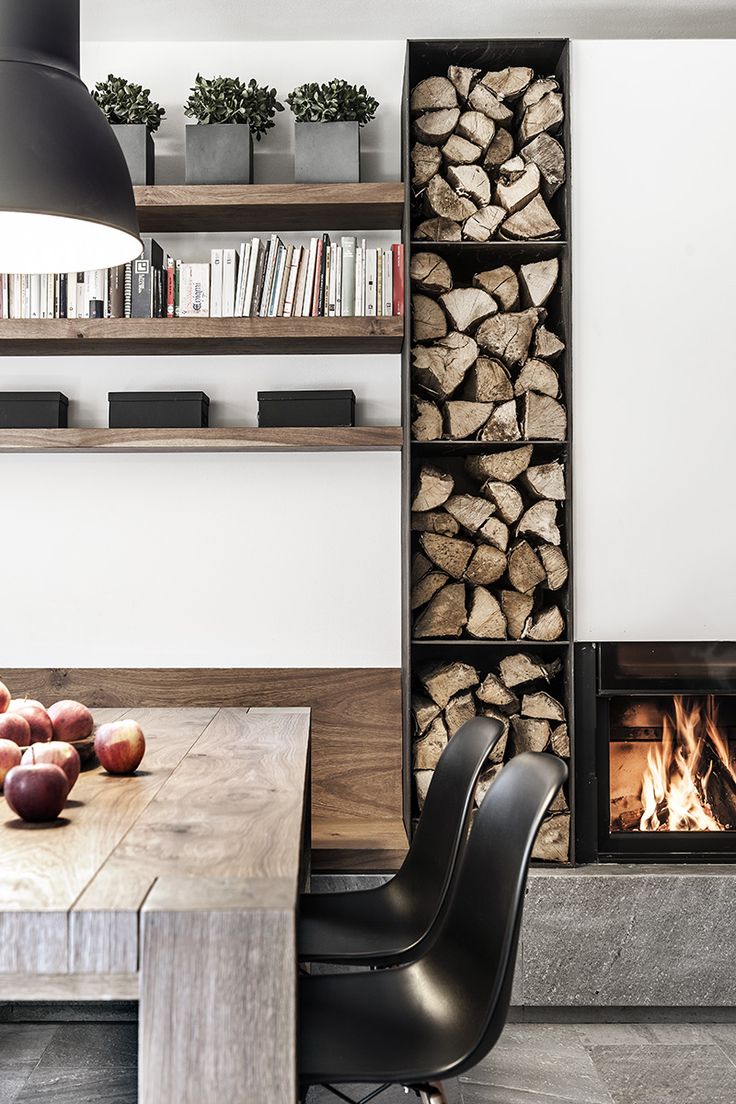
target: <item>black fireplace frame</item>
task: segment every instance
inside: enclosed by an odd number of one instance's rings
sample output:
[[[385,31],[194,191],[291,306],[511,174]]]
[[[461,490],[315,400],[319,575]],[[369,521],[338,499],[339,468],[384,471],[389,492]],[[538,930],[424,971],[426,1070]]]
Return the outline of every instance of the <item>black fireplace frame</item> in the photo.
[[[676,642],[644,642],[628,645],[657,659],[653,666],[658,672],[640,680],[623,678],[615,661],[616,643],[601,643],[576,643],[574,656],[576,736],[575,771],[575,854],[578,862],[603,862],[649,863],[668,862],[697,863],[736,862],[736,831],[698,832],[611,833],[610,828],[609,764],[610,760],[610,706],[613,699],[623,696],[658,697],[674,694],[736,696],[736,642],[707,642],[696,646],[706,650],[713,661],[706,673],[691,668],[687,658],[693,654],[694,645]]]

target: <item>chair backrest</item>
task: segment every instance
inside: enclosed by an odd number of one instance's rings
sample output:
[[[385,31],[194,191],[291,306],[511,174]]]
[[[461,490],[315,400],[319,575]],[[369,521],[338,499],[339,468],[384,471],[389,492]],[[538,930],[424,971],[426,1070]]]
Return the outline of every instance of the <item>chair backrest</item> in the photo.
[[[488,792],[476,816],[451,895],[444,923],[424,961],[437,984],[457,1006],[453,1020],[458,1056],[446,1076],[456,1076],[477,1064],[491,1049],[504,1027],[510,999],[528,868],[533,844],[547,809],[567,776],[566,763],[552,755],[527,752],[519,755],[505,765]]]
[[[490,753],[503,733],[503,724],[495,718],[479,716],[464,723],[447,744],[435,769],[409,852],[391,884],[393,891],[409,897],[430,922],[436,917],[446,897],[457,868],[457,862],[466,842],[476,783]]]

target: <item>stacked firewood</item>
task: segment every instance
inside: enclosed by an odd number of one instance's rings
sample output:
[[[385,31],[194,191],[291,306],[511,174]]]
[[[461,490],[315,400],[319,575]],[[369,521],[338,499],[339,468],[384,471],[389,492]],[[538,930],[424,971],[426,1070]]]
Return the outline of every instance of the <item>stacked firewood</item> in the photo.
[[[503,724],[503,732],[483,771],[476,790],[475,801],[479,804],[506,761],[514,755],[526,751],[547,751],[569,760],[570,744],[564,706],[551,692],[553,681],[562,668],[559,658],[547,664],[531,654],[519,653],[506,656],[483,678],[471,664],[454,662],[431,666],[419,672],[417,692],[412,695],[412,713],[414,721],[413,767],[418,805],[421,810],[435,768],[444,748],[464,722],[479,714],[496,718]],[[569,851],[570,812],[562,791],[556,798],[535,845],[534,858],[567,861]]]
[[[418,217],[415,238],[441,241],[472,240],[482,242],[498,237],[514,241],[541,241],[560,238],[561,228],[547,205],[565,180],[565,151],[558,138],[564,119],[563,97],[557,79],[550,76],[537,78],[529,67],[516,66],[493,72],[452,65],[445,76],[431,76],[419,82],[410,93],[415,143],[411,149],[412,183]]]
[[[550,642],[561,638],[565,629],[564,615],[552,596],[566,585],[568,570],[558,519],[558,507],[566,495],[564,463],[558,458],[534,464],[534,447],[526,445],[501,452],[468,456],[459,475],[450,471],[450,464],[421,464],[413,493],[411,522],[415,543],[411,576],[411,607],[414,612],[414,636],[420,638],[525,639]]]
[[[566,407],[558,400],[561,392],[560,371],[554,366],[565,345],[545,324],[547,315],[544,306],[556,288],[560,273],[557,256],[513,267],[507,264],[474,274],[472,287],[455,286],[447,260],[434,252],[416,252],[411,259],[413,344],[411,354],[412,394],[412,437],[418,441],[477,438],[488,442],[511,442],[523,439],[565,440],[567,429]]]

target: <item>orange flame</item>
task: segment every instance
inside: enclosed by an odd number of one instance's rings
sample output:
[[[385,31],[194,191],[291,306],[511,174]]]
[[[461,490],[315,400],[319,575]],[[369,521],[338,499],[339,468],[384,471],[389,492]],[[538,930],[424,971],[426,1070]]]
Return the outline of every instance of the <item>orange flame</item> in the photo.
[[[715,817],[709,803],[709,786],[712,781],[714,755],[720,759],[736,781],[736,774],[730,762],[728,746],[717,725],[717,706],[712,695],[707,698],[704,713],[698,701],[688,707],[681,695],[673,697],[674,718],[667,713],[663,715],[663,740],[649,751],[642,781],[641,800],[644,811],[639,825],[640,831],[720,831],[724,829]],[[707,745],[711,754],[704,754]]]

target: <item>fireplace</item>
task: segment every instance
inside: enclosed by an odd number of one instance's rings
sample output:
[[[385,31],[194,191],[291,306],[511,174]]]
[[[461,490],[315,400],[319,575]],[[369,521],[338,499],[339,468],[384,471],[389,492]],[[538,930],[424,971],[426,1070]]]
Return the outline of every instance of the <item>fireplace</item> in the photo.
[[[632,643],[579,644],[576,649],[576,855],[581,861],[725,861],[736,859],[736,643]]]

